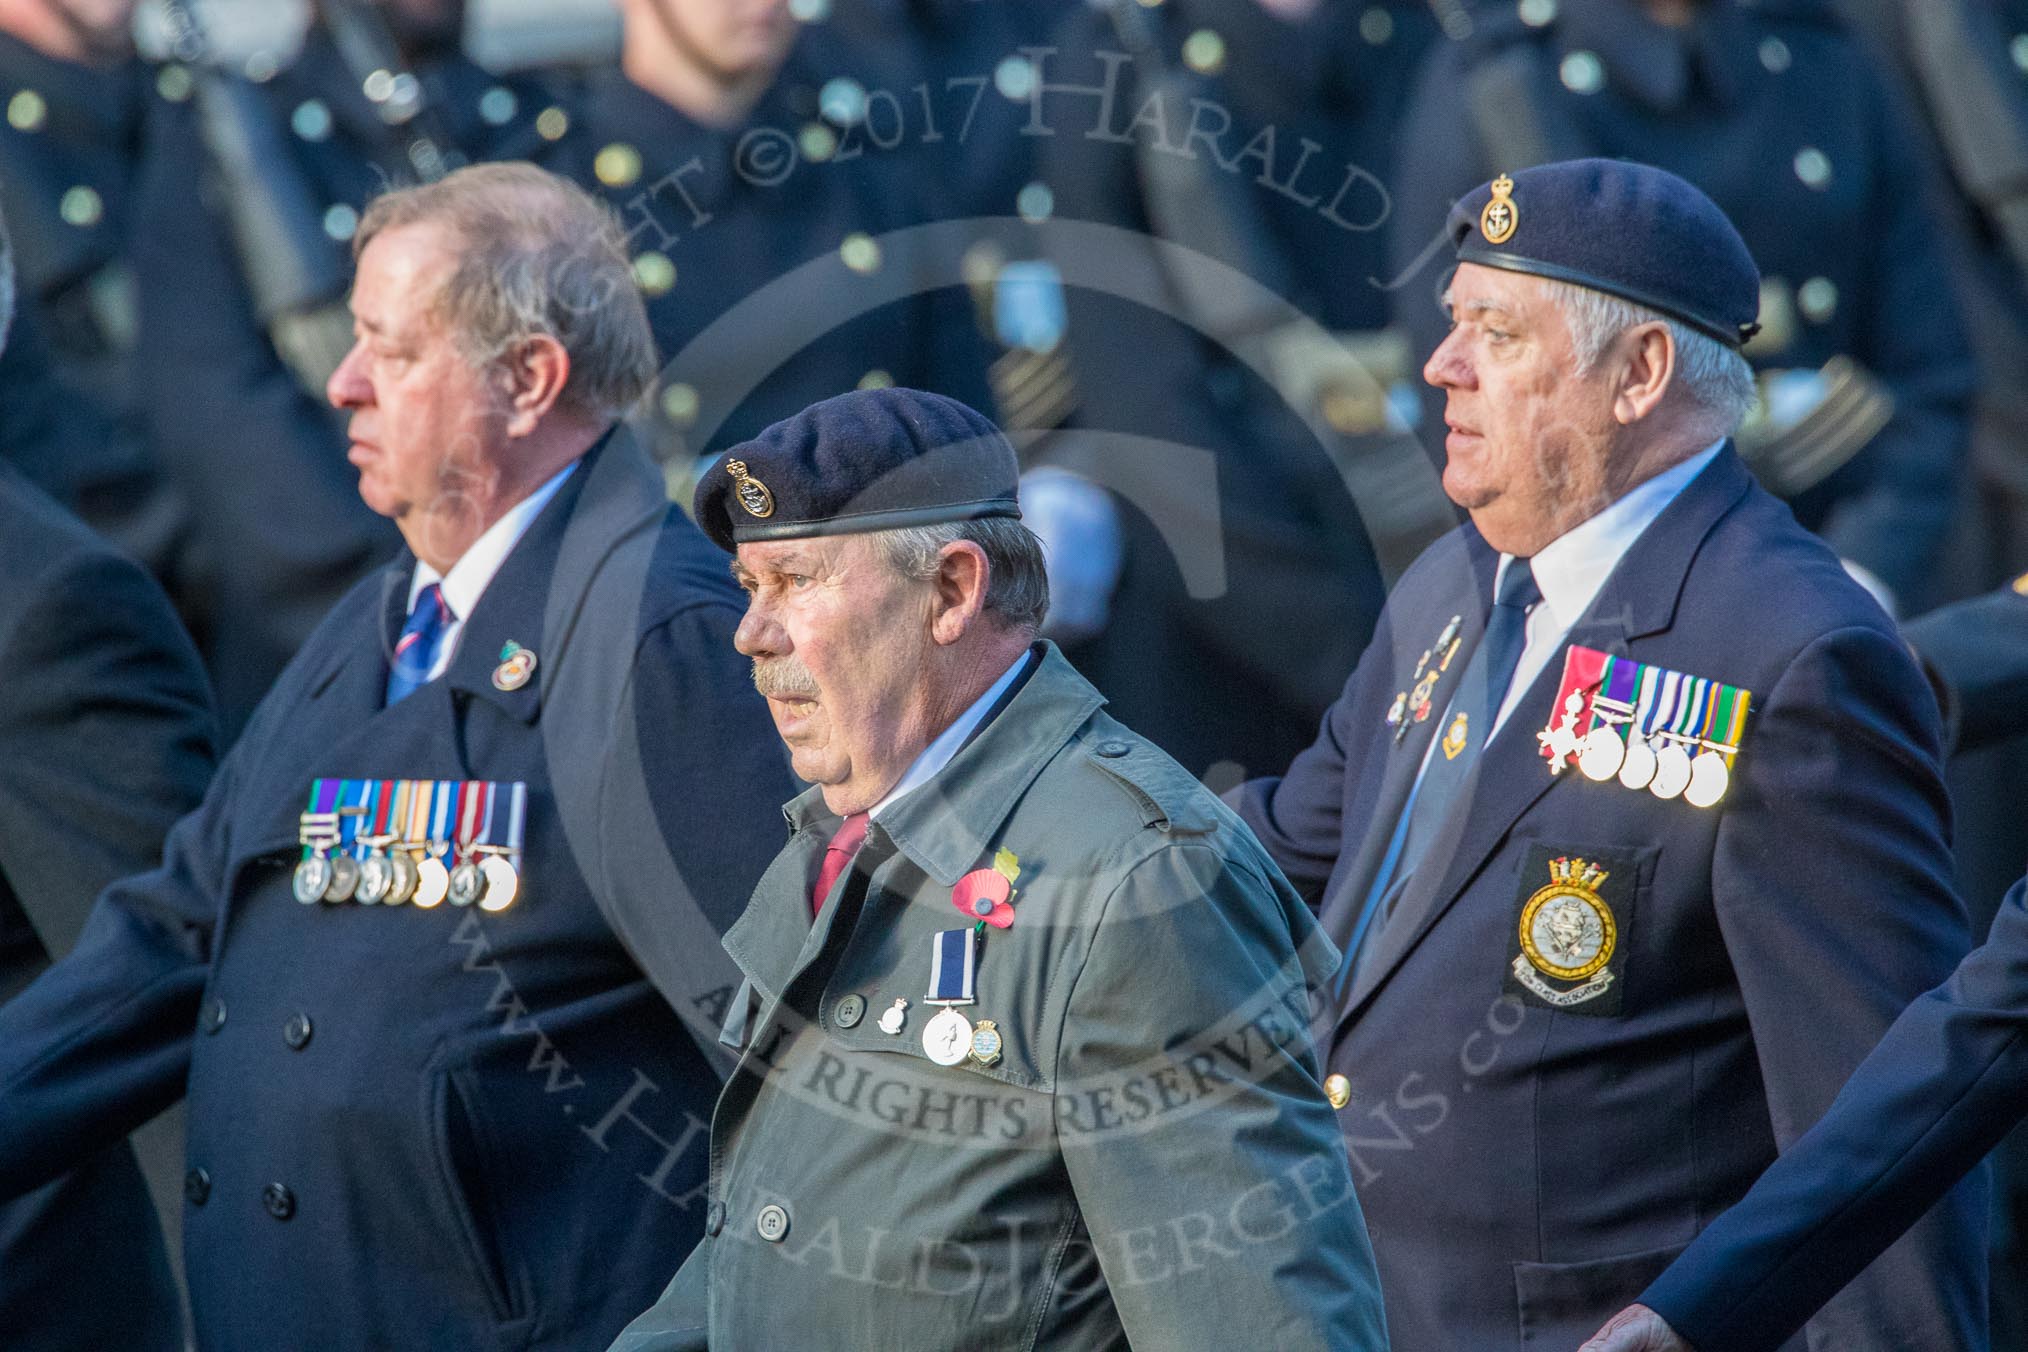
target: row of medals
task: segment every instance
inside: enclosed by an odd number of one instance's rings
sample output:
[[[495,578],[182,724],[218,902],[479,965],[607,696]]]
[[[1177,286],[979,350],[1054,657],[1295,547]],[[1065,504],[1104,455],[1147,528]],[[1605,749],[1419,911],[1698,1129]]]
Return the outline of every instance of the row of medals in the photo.
[[[1724,755],[1732,749],[1685,733],[1658,732],[1643,738],[1630,729],[1623,739],[1618,728],[1633,721],[1634,708],[1593,695],[1593,710],[1600,723],[1585,736],[1577,762],[1579,770],[1595,783],[1617,778],[1624,787],[1636,790],[1645,788],[1660,799],[1681,797],[1695,807],[1710,807],[1722,800],[1730,786],[1730,774]],[[1702,747],[1693,759],[1689,747]]]
[[[297,865],[292,880],[293,896],[303,904],[358,902],[365,905],[413,905],[429,910],[447,901],[458,908],[476,905],[488,912],[503,911],[513,904],[519,894],[519,880],[509,847],[474,845],[454,868],[444,865],[450,850],[448,841],[399,842],[392,835],[362,839],[370,852],[361,860],[348,853],[328,853],[341,842],[338,813],[305,813],[301,815],[300,841],[314,852]]]
[[[920,1040],[925,1053],[935,1064],[954,1067],[967,1059],[982,1067],[990,1067],[1001,1059],[1003,1040],[994,1020],[981,1020],[976,1026],[953,1007],[946,1005],[924,1027]],[[904,1029],[909,1001],[898,997],[877,1022],[881,1031],[890,1036],[899,1035]]]

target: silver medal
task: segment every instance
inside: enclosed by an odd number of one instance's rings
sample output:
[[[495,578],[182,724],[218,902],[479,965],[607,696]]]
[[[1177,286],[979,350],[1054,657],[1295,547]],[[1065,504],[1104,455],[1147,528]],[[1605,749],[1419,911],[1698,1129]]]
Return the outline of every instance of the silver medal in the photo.
[[[486,889],[488,880],[477,863],[468,861],[457,866],[449,872],[448,899],[454,907],[467,907],[481,900]]]
[[[945,1007],[924,1028],[921,1041],[926,1055],[935,1063],[944,1066],[956,1066],[971,1053],[973,1029],[969,1021],[953,1008]]]
[[[1700,808],[1712,807],[1723,798],[1729,786],[1729,771],[1722,756],[1715,752],[1707,750],[1697,756],[1691,767],[1691,778],[1684,795],[1687,801]]]
[[[481,909],[490,912],[504,911],[513,904],[518,895],[520,886],[517,871],[509,860],[499,854],[490,854],[478,865],[486,881],[480,903]]]
[[[359,864],[349,855],[340,854],[330,860],[331,879],[323,895],[325,902],[340,903],[350,900],[354,895],[360,876]]]
[[[393,873],[391,861],[385,853],[377,851],[368,856],[360,865],[360,872],[355,894],[356,900],[365,905],[377,905],[386,900],[392,887]]]
[[[1608,726],[1593,728],[1585,737],[1578,767],[1587,777],[1596,782],[1602,782],[1611,778],[1620,770],[1625,754],[1625,745],[1614,729]]]
[[[302,904],[313,905],[322,900],[331,880],[331,864],[329,858],[320,852],[300,862],[295,869],[292,884],[293,895]]]
[[[1663,747],[1657,754],[1657,764],[1654,776],[1648,790],[1660,799],[1672,799],[1683,793],[1691,778],[1690,758],[1681,745],[1671,742]]]
[[[1635,790],[1646,788],[1654,778],[1657,767],[1657,756],[1653,747],[1645,739],[1633,739],[1627,746],[1624,759],[1617,777],[1623,786]]]

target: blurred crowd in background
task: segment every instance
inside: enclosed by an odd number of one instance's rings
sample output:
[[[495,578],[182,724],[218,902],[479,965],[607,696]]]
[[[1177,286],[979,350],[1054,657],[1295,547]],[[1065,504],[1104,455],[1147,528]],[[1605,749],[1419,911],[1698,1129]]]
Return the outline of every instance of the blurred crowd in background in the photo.
[[[1592,154],[1643,159],[1690,177],[1732,216],[1762,269],[1759,409],[1740,440],[1748,461],[1900,619],[2007,584],[2028,566],[2028,10],[2019,0],[434,0],[0,0],[0,198],[20,269],[21,320],[0,361],[0,456],[150,566],[200,644],[231,732],[338,597],[401,543],[360,501],[326,383],[350,343],[350,238],[375,193],[484,159],[532,159],[601,193],[623,221],[665,367],[636,415],[679,501],[710,458],[820,397],[886,383],[938,389],[992,412],[1022,450],[1027,516],[1050,547],[1054,637],[1133,725],[1218,789],[1287,764],[1352,669],[1394,575],[1456,518],[1436,484],[1444,427],[1418,370],[1445,330],[1442,227],[1453,198],[1504,169]],[[1954,764],[1964,894],[1986,916],[2022,866],[2017,742],[1963,752]],[[2022,1263],[2010,1200],[1998,1261]],[[2010,1345],[2022,1312],[1996,1309],[1996,1345]]]

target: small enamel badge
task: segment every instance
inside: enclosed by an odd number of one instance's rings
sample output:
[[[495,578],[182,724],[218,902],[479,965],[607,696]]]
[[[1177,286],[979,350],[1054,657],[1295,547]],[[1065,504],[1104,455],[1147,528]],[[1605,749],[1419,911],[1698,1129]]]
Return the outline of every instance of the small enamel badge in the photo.
[[[1479,224],[1482,234],[1488,243],[1497,245],[1506,242],[1518,229],[1518,209],[1511,196],[1514,185],[1510,177],[1503,173],[1491,183],[1492,197],[1482,211]]]
[[[883,1033],[890,1036],[899,1035],[904,1029],[909,1001],[905,998],[896,998],[891,1007],[879,1017],[878,1026]]]
[[[1537,845],[1530,848],[1522,874],[1524,891],[1516,919],[1516,952],[1510,962],[1508,989],[1531,1004],[1574,1013],[1609,1015],[1619,1013],[1622,997],[1619,978],[1625,964],[1625,946],[1631,923],[1637,860],[1589,850],[1586,858]],[[1546,875],[1547,885],[1535,884]]]
[[[1453,760],[1468,746],[1469,724],[1467,712],[1461,711],[1455,715],[1442,740],[1441,747],[1447,760]]]
[[[733,459],[726,462],[726,470],[735,480],[735,495],[743,509],[756,518],[767,518],[775,512],[775,501],[771,492],[761,481],[749,475],[747,465],[741,460]]]
[[[497,689],[508,692],[519,690],[527,684],[537,665],[537,655],[532,651],[511,640],[502,649],[499,663],[491,677]]]

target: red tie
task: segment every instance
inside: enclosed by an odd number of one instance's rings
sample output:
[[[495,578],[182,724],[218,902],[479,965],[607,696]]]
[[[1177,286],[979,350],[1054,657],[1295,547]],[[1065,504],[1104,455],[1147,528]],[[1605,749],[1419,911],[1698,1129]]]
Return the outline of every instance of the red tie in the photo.
[[[828,843],[811,900],[811,909],[814,917],[864,841],[869,825],[869,814],[863,811],[846,816]]]

